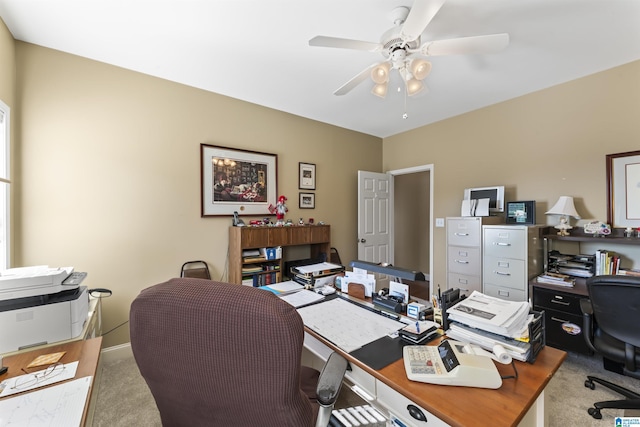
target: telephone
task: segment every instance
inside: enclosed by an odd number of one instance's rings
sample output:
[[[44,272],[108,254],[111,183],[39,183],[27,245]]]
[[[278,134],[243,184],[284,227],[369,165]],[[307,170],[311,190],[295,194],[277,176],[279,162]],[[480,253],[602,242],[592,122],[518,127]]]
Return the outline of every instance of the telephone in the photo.
[[[448,339],[442,342],[438,346],[408,345],[403,348],[403,356],[406,373],[409,380],[443,385],[464,386],[497,389],[502,385],[502,379],[492,359],[491,354],[478,347]]]

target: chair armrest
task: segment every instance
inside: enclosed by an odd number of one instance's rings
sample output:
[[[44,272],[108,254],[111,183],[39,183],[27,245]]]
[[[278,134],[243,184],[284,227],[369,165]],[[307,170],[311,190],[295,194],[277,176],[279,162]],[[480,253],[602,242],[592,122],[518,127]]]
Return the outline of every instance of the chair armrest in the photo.
[[[580,300],[580,308],[583,314],[583,315],[588,314],[590,317],[593,313],[593,310],[590,299],[583,298],[581,299]]]
[[[319,411],[316,420],[316,427],[325,427],[329,425],[332,410],[340,392],[344,375],[348,365],[347,360],[343,358],[340,354],[333,352],[329,357],[322,370],[319,377],[316,392],[318,404],[320,405]]]
[[[337,353],[333,352],[328,359],[320,374],[316,391],[318,401],[321,405],[325,406],[334,404],[339,394],[345,372],[347,368],[347,360]]]
[[[583,314],[583,325],[582,329],[583,335],[585,342],[592,352],[597,352],[594,346],[593,341],[594,330],[593,321],[593,309],[590,299],[580,299],[580,308]]]

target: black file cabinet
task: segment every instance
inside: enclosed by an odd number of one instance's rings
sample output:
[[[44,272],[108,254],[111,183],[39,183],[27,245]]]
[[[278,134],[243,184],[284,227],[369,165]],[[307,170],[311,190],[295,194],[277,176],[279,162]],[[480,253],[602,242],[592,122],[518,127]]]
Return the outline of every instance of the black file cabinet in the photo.
[[[586,296],[561,290],[553,289],[542,287],[537,284],[533,286],[533,307],[535,311],[544,311],[545,315],[546,344],[562,350],[576,352],[590,355],[592,353],[585,343],[582,327],[582,313],[580,309],[580,299],[586,298]]]

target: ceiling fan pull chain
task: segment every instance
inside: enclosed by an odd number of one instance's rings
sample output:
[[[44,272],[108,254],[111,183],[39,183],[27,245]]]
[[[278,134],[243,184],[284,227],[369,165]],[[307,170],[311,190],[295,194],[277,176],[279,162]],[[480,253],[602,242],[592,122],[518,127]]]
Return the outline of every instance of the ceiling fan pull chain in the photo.
[[[407,119],[408,118],[407,109],[407,88],[405,84],[404,95],[404,113],[402,117],[403,119]]]

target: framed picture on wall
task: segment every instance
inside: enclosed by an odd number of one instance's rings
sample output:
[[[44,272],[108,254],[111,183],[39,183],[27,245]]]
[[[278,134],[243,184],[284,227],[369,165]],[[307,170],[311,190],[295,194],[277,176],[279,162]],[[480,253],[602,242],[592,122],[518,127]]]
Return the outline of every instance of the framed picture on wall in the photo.
[[[612,228],[617,227],[631,227],[635,228],[640,227],[640,151],[629,152],[606,155],[607,191],[607,221]]]
[[[276,205],[277,183],[277,155],[273,154],[202,144],[201,145],[201,216],[233,215],[235,211],[242,215],[268,215],[268,205]]]
[[[316,190],[316,166],[315,164],[299,162],[299,189]]]
[[[303,192],[299,193],[299,208],[302,209],[314,209],[315,207],[315,194],[313,193],[301,193]]]

